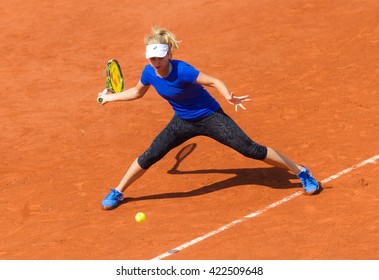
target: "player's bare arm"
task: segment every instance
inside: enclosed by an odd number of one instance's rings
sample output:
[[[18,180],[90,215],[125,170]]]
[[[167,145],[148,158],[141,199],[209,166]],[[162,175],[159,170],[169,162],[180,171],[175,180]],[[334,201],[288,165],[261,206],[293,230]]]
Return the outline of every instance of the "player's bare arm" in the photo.
[[[121,101],[129,101],[137,99],[142,98],[148,90],[150,86],[149,85],[147,86],[143,85],[139,80],[137,84],[137,85],[133,87],[116,94],[100,94],[103,99],[102,105],[108,102]]]
[[[238,107],[240,107],[245,110],[247,109],[242,105],[242,102],[252,101],[250,100],[248,95],[242,96],[236,96],[231,92],[229,90],[225,84],[225,83],[218,79],[202,72],[200,72],[198,77],[196,81],[196,83],[206,86],[209,86],[214,88],[231,104],[235,105],[235,109],[237,112]]]

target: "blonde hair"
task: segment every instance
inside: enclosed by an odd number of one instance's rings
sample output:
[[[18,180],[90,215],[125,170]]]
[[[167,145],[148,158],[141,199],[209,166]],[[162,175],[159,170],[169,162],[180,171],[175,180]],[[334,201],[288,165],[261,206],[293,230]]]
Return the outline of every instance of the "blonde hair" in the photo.
[[[171,60],[172,56],[173,51],[178,49],[180,41],[176,40],[176,38],[174,34],[168,30],[157,26],[153,26],[151,30],[151,35],[145,37],[144,41],[145,45],[156,44],[167,44],[169,48],[169,57]]]

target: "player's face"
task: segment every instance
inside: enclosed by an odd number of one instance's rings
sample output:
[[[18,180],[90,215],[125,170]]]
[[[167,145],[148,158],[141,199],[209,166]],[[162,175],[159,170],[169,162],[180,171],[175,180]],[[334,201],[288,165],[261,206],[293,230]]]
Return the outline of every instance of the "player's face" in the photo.
[[[157,57],[153,57],[149,59],[150,64],[155,70],[159,75],[163,76],[167,76],[169,73],[169,58],[168,53],[166,56],[161,58]]]

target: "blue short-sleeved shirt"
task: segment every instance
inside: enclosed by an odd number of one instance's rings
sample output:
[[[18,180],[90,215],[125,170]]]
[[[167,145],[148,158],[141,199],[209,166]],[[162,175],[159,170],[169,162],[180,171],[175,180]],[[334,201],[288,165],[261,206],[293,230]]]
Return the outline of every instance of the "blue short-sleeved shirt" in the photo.
[[[168,76],[164,78],[157,76],[154,69],[151,65],[146,65],[141,76],[141,83],[144,85],[152,85],[160,95],[170,103],[176,115],[187,120],[197,120],[209,116],[220,108],[219,104],[203,86],[195,83],[200,72],[186,62],[178,60],[171,60],[172,70]]]

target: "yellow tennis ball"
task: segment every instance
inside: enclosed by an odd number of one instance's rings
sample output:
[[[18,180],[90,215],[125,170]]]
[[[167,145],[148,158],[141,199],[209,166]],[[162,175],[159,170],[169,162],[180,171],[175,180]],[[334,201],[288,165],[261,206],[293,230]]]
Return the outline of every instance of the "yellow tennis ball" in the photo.
[[[135,218],[136,222],[141,223],[145,221],[146,220],[146,216],[145,213],[141,212],[138,212],[135,216]]]

